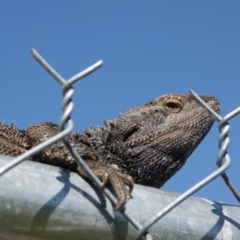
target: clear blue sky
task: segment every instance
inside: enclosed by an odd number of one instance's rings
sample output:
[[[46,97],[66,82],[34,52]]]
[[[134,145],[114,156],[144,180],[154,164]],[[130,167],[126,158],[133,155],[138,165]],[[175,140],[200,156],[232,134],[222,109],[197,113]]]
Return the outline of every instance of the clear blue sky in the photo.
[[[57,0],[45,1],[0,1],[0,72],[1,84],[0,107],[0,121],[5,119],[7,123],[16,122],[20,128],[25,128],[32,122],[50,121],[58,122],[60,117],[61,88],[36,62],[30,55],[30,48],[34,47],[63,77],[68,78],[97,61],[101,59],[105,62],[104,67],[75,85],[75,108],[73,116],[76,131],[81,131],[90,126],[102,125],[102,120],[114,118],[120,113],[135,105],[143,104],[163,94],[170,93],[187,93],[190,88],[199,93],[217,96],[221,104],[222,116],[240,105],[240,1],[234,1],[81,1],[61,1]],[[189,159],[183,169],[166,184],[163,189],[181,193],[215,170],[215,162],[218,150],[217,140],[219,135],[216,123],[208,136]],[[232,165],[227,172],[240,191],[240,177],[239,116],[232,120],[230,133],[231,143],[229,153],[232,159]],[[219,178],[194,195],[233,204],[238,204],[221,179]]]

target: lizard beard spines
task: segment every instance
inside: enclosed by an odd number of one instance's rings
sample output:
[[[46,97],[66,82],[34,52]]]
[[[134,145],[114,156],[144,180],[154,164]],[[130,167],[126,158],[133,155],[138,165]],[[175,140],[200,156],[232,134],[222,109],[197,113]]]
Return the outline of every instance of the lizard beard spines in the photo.
[[[118,126],[123,125],[134,120],[138,122],[139,129],[131,135],[123,145],[127,150],[121,162],[124,162],[127,167],[125,170],[134,177],[134,181],[138,183],[158,187],[162,186],[165,182],[183,166],[189,156],[203,139],[213,124],[214,119],[203,107],[198,104],[192,96],[188,95],[167,95],[152,101],[145,105],[133,108],[133,111],[129,110],[118,118],[114,120]],[[220,108],[218,102],[215,98],[206,96],[201,96],[205,102],[215,109],[218,113]],[[157,108],[158,112],[153,109]]]
[[[11,144],[24,148],[28,149],[29,147],[29,143],[28,145],[26,134],[24,130],[21,130],[17,129],[15,124],[7,125],[3,123],[0,123],[0,138],[5,140],[5,141],[10,143]]]

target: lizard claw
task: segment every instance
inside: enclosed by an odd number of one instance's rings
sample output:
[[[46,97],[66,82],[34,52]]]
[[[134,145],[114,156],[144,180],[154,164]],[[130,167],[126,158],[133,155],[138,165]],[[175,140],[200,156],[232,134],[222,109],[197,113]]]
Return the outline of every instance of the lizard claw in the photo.
[[[102,176],[102,188],[105,187],[109,178],[109,176],[107,172]]]
[[[117,206],[115,208],[116,211],[120,210],[127,201],[129,200],[131,192],[132,192],[134,183],[132,177],[126,174],[122,173],[120,169],[116,169],[116,168],[108,164],[103,163],[98,161],[92,161],[88,160],[86,162],[94,173],[95,173],[103,183],[102,187],[104,187],[107,183],[107,182],[111,183],[112,186],[117,198],[118,202]],[[87,178],[87,174],[79,167],[78,166],[77,172],[82,176],[86,178]]]

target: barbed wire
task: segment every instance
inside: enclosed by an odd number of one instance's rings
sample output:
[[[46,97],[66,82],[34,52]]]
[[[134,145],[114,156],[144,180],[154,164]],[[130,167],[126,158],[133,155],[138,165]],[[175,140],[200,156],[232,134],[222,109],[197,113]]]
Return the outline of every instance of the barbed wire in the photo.
[[[32,49],[31,50],[32,55],[43,68],[62,86],[63,99],[61,104],[62,114],[59,124],[59,133],[51,138],[17,157],[13,160],[0,168],[0,176],[14,168],[19,164],[45,148],[61,140],[62,140],[69,151],[76,161],[85,171],[94,184],[95,184],[113,204],[115,207],[117,204],[117,200],[109,190],[103,186],[102,182],[98,178],[91,170],[85,162],[71,145],[68,140],[67,136],[73,131],[74,125],[71,115],[74,107],[72,97],[74,93],[74,89],[72,85],[81,79],[92,73],[104,65],[102,60],[101,60],[75,75],[67,80],[66,80],[55,70],[51,66],[36,50]],[[231,163],[230,157],[227,151],[230,141],[228,134],[230,127],[228,121],[240,113],[240,106],[225,116],[223,118],[212,109],[191,89],[190,92],[199,104],[212,114],[219,123],[219,128],[220,134],[218,142],[219,146],[219,150],[216,163],[217,165],[217,169],[185,192],[160,211],[143,225],[138,221],[123,207],[120,211],[122,214],[138,231],[136,238],[138,240],[145,236],[147,240],[151,240],[153,239],[152,235],[147,232],[152,225],[190,196],[220,175],[223,178],[224,182],[239,202],[240,200],[240,195],[231,182],[225,172],[229,167]]]

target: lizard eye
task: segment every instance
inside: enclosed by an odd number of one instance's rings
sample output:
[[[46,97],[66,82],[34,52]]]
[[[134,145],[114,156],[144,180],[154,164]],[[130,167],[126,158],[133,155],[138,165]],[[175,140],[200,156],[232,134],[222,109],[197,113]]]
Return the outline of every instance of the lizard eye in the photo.
[[[169,99],[165,101],[163,105],[163,106],[165,109],[166,110],[169,112],[173,113],[177,113],[181,111],[183,107],[181,103],[178,99]]]

